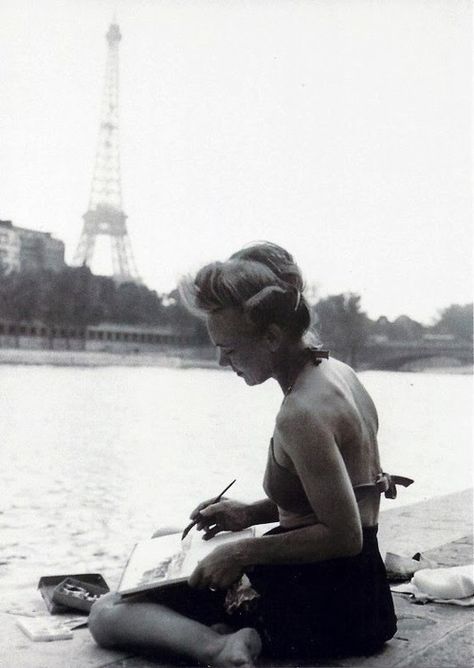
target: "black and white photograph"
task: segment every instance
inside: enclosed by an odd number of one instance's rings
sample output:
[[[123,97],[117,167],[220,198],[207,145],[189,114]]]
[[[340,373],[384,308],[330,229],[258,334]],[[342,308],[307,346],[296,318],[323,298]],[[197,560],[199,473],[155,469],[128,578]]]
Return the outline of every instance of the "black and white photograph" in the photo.
[[[471,0],[0,0],[0,474],[0,668],[170,668],[177,666],[220,668],[469,668],[474,664],[473,447],[473,253],[472,194],[473,6]]]

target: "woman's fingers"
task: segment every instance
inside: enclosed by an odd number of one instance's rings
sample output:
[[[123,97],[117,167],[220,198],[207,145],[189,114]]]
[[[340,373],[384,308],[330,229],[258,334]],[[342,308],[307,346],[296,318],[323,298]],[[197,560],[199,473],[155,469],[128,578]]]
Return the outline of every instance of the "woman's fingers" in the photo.
[[[207,530],[211,527],[216,524],[220,524],[222,528],[225,528],[225,517],[222,511],[222,507],[220,503],[211,504],[203,509],[198,515],[198,519],[197,526],[198,530],[205,529]]]
[[[200,503],[192,512],[190,516],[190,519],[195,520],[201,513],[204,509],[208,509],[210,506],[215,505],[219,505],[215,503],[215,497],[212,498],[207,500]],[[226,497],[222,497],[221,501],[226,500],[227,500]]]
[[[208,588],[212,590],[227,588],[241,577],[242,573],[242,567],[234,557],[234,552],[228,547],[222,546],[218,547],[200,561],[191,575],[188,582],[191,587],[204,588]]]
[[[212,503],[214,499],[209,499],[207,500],[202,502],[194,509],[190,515],[190,519],[195,520],[198,516],[202,510]]]
[[[198,563],[198,564],[189,578],[188,581],[189,586],[199,589],[212,588],[213,590],[217,589],[217,584],[215,583],[211,573],[205,566],[204,564]]]
[[[214,517],[221,512],[223,506],[222,502],[216,502],[218,503],[213,503],[202,509],[203,510],[199,513],[200,517],[203,517],[207,519]]]
[[[199,588],[203,586],[201,582],[201,574],[202,576],[200,565],[199,567],[199,563],[189,578],[188,581],[189,586],[190,586],[194,588]]]
[[[223,530],[219,525],[215,524],[215,525],[207,530],[202,537],[203,540],[208,540],[212,538],[218,533]]]
[[[196,527],[198,531],[205,530],[205,537],[206,541],[220,531],[237,531],[242,529],[249,525],[246,519],[245,510],[247,506],[240,502],[233,501],[225,497],[216,502],[209,500],[203,502],[195,509],[191,515],[192,520],[196,523]]]

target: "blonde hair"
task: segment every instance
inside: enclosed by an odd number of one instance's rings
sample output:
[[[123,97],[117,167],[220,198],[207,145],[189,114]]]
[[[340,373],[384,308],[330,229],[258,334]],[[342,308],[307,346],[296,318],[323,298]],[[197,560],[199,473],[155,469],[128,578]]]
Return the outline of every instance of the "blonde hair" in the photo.
[[[205,317],[210,313],[229,307],[240,309],[258,330],[264,331],[267,326],[273,323],[278,324],[291,338],[301,338],[311,327],[311,312],[303,293],[304,284],[301,272],[290,253],[276,244],[269,242],[260,242],[240,249],[224,262],[213,262],[201,268],[194,277],[183,280],[180,285],[180,291],[184,304],[191,312],[200,317]]]

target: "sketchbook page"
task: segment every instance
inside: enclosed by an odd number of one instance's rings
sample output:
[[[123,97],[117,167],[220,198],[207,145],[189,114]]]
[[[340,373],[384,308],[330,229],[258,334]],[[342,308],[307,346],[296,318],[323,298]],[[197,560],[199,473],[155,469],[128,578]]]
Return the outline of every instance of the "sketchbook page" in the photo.
[[[160,584],[180,577],[180,566],[185,553],[182,549],[181,540],[181,534],[177,533],[143,541],[135,545],[124,571],[117,592],[122,593],[136,591],[144,591]]]
[[[193,531],[185,540],[181,541],[181,534],[172,534],[140,542],[135,547],[125,568],[118,590],[119,594],[129,594],[144,591],[187,580],[200,560],[218,546],[254,536],[254,527],[238,532],[228,532],[219,534],[208,541],[202,540],[202,534]]]
[[[253,528],[255,537],[260,537],[272,529],[273,529],[280,526],[279,522],[277,521],[278,522],[264,523],[266,524],[255,525]]]
[[[192,540],[190,544],[190,548],[186,551],[183,561],[183,572],[187,574],[186,577],[189,577],[194,570],[200,560],[201,560],[216,548],[224,544],[228,544],[236,541],[256,536],[254,526],[237,532],[225,532],[218,534],[208,541],[202,539],[202,533],[195,532],[192,536]]]

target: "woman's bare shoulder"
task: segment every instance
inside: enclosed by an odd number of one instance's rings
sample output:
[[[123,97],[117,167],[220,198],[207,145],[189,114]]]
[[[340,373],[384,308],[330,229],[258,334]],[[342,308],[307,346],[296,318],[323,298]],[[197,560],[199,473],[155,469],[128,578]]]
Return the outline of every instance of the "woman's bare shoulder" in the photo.
[[[341,428],[356,419],[358,410],[354,395],[362,386],[352,368],[340,361],[332,359],[324,362],[319,366],[310,369],[284,400],[277,418],[277,426],[284,431],[305,427],[321,430],[327,430],[336,434]]]

